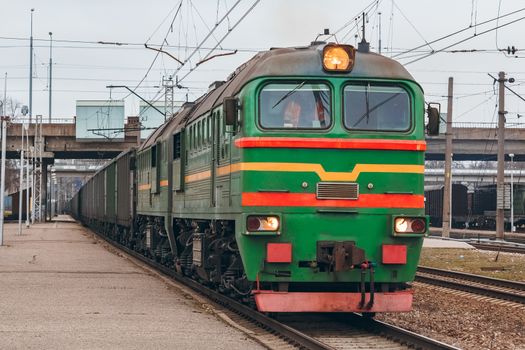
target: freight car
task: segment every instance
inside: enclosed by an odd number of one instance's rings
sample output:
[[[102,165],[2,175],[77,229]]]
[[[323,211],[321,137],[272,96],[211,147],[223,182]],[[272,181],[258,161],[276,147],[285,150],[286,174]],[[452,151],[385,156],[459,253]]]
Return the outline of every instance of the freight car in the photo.
[[[468,189],[465,185],[459,184],[452,184],[452,227],[457,228],[465,228],[471,217],[471,212],[469,204]],[[443,190],[444,186],[440,185],[436,185],[434,186],[425,186],[425,212],[429,217],[431,226],[436,227],[442,227],[443,211]]]
[[[490,185],[478,186],[473,193],[472,208],[472,218],[470,223],[470,227],[491,230],[495,230],[496,226],[496,213],[497,187],[494,183]],[[525,185],[521,184],[514,184],[513,189],[514,219],[515,226],[521,227],[525,217]],[[505,229],[510,231],[510,208],[505,211]],[[507,187],[506,194],[510,194],[510,184],[504,184]]]
[[[99,232],[176,270],[235,298],[254,303],[259,310],[266,312],[386,312],[411,310],[412,294],[409,284],[414,278],[423,238],[427,232],[428,220],[424,212],[423,178],[425,141],[424,113],[425,109],[422,89],[402,66],[391,59],[369,52],[365,44],[356,50],[352,46],[317,42],[305,47],[272,49],[258,54],[241,66],[223,82],[214,83],[207,94],[192,103],[187,103],[137,149],[126,152],[95,175],[74,197],[71,207],[75,216]]]
[[[13,214],[12,209],[12,197],[10,196],[5,196],[4,199],[4,217],[5,219],[9,219],[12,215]]]
[[[452,199],[452,227],[457,228],[464,228],[488,230],[495,230],[496,226],[496,198],[497,186],[494,184],[478,186],[470,193],[465,185],[457,184],[453,184]],[[429,217],[431,226],[438,227],[442,227],[443,193],[443,185],[436,186],[425,186],[425,212]],[[525,224],[525,185],[519,184],[514,184],[514,223],[519,231],[523,231]],[[510,208],[505,211],[505,229],[510,231]],[[510,193],[510,184],[505,184],[508,188],[507,194]]]
[[[19,212],[20,192],[14,192],[5,197],[6,199],[6,209],[4,219],[7,220],[18,220],[19,216]],[[27,210],[26,201],[26,190],[23,190],[22,195],[22,219],[25,220],[26,218],[26,208]],[[31,190],[30,190],[29,196],[31,196]]]

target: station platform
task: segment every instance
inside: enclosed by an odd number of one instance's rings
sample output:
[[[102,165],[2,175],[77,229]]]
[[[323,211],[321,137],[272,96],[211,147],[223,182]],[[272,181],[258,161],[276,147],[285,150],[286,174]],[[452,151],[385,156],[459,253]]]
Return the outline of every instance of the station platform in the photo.
[[[17,235],[18,224],[5,224],[4,245],[0,247],[0,348],[5,349],[219,349],[264,349],[261,345],[217,317],[211,310],[174,283],[167,281],[139,263],[118,254],[99,241],[85,228],[66,217],[59,217],[53,222],[32,225],[29,229],[24,227],[21,235]]]
[[[496,232],[494,231],[481,230],[463,229],[456,229],[452,228],[450,231],[451,238],[467,239],[469,238],[492,239],[496,239]],[[517,240],[525,240],[525,233],[521,232],[518,233],[516,232],[513,233],[505,231],[504,234],[504,240],[510,240],[508,241]],[[435,236],[440,236],[442,232],[442,227],[430,227],[429,230],[430,235]]]
[[[425,237],[423,244],[423,248],[445,248],[468,249],[476,249],[473,246],[465,242],[454,240],[450,240],[438,238]]]

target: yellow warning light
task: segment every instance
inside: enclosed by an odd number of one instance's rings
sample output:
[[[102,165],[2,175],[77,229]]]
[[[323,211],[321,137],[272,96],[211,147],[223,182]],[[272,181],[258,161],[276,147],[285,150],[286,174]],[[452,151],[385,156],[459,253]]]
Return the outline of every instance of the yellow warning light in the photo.
[[[348,72],[352,70],[354,64],[355,52],[355,48],[349,45],[333,45],[329,45],[325,46],[323,50],[323,66],[325,70],[329,71],[333,71]]]

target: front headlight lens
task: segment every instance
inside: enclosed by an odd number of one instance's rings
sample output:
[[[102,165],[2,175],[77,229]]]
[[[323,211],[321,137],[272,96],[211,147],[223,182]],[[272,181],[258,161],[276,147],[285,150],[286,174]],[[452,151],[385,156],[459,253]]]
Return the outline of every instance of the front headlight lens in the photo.
[[[279,217],[275,216],[248,216],[246,224],[247,230],[252,232],[263,231],[278,231],[280,224]]]
[[[408,227],[408,223],[406,219],[407,218],[396,218],[395,223],[395,231],[398,232],[407,232]]]
[[[396,233],[426,233],[426,220],[422,218],[400,217],[396,217],[394,221],[394,229]]]
[[[340,71],[344,72],[352,70],[354,64],[355,54],[355,49],[350,45],[341,45],[329,44],[324,47],[323,52],[323,66],[325,70],[330,71]]]

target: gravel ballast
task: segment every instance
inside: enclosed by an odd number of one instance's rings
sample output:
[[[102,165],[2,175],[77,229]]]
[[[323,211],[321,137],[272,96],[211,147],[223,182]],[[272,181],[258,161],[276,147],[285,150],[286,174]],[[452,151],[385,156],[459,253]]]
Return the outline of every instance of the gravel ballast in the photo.
[[[525,349],[525,306],[472,295],[461,292],[450,291],[443,288],[414,283],[415,293],[413,309],[410,313],[396,313],[378,314],[376,318],[464,349]]]

